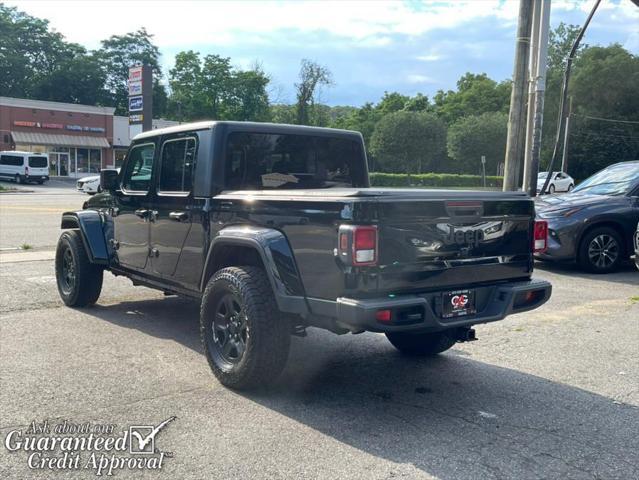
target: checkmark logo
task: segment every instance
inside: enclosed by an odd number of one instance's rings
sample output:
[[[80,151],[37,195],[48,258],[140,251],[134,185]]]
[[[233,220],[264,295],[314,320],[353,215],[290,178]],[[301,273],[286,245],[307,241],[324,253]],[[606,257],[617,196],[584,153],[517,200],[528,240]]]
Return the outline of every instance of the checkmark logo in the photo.
[[[154,443],[155,437],[166,425],[177,418],[174,415],[156,426],[129,426],[129,453],[134,454],[153,454],[155,451],[155,447]]]

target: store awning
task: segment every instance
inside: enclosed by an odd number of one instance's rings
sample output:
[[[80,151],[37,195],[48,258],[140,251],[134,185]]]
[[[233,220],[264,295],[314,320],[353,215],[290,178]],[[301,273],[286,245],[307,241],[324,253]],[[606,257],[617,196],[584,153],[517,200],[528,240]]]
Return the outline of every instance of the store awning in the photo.
[[[11,132],[14,143],[18,144],[43,145],[73,147],[107,148],[111,147],[105,137],[78,136],[56,134],[25,132]]]

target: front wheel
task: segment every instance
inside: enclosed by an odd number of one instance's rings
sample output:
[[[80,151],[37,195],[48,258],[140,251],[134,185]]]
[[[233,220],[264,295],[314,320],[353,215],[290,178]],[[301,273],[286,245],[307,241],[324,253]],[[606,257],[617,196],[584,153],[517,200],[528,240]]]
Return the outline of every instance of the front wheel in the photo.
[[[555,188],[554,184],[551,184],[548,189],[548,193],[550,194],[554,194],[556,189]]]
[[[55,266],[57,284],[60,297],[67,306],[74,307],[82,307],[93,304],[97,301],[100,295],[103,281],[103,268],[90,262],[81,237],[79,230],[70,230],[64,232],[59,239],[56,251]]]
[[[214,374],[223,385],[236,389],[249,389],[267,385],[277,378],[285,366],[290,346],[290,330],[288,322],[280,316],[268,278],[261,268],[250,266],[224,268],[219,271],[209,280],[203,296],[200,317],[200,326],[201,338],[208,362]]]
[[[448,331],[442,331],[444,332],[424,333],[419,334],[407,332],[387,332],[386,335],[392,345],[404,354],[414,356],[432,356],[443,352],[449,349],[456,343],[456,339],[452,337]]]
[[[15,177],[15,182],[16,184],[20,184],[23,183],[22,178],[19,174],[16,174]]]
[[[608,273],[617,269],[622,261],[624,253],[622,239],[618,232],[608,227],[600,227],[592,230],[585,235],[581,241],[578,254],[578,261],[581,267],[586,270],[593,273]]]
[[[574,186],[574,184],[570,184],[568,187],[567,191],[570,192],[573,190]]]

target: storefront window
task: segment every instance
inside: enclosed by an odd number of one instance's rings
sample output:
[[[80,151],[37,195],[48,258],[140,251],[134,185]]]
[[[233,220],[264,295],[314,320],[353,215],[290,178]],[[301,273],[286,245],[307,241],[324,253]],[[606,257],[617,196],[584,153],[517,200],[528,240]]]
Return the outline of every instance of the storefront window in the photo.
[[[89,166],[89,150],[84,148],[79,148],[75,151],[77,151],[77,170],[76,170],[78,174],[90,173]]]
[[[89,154],[90,160],[89,168],[91,173],[99,173],[101,168],[101,150],[95,149],[91,149]]]

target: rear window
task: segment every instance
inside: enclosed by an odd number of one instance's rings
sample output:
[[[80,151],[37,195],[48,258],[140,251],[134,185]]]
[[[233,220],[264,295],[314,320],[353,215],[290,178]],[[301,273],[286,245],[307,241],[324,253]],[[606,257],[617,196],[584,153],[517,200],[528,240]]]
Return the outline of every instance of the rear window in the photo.
[[[236,132],[230,134],[227,141],[226,164],[226,184],[229,189],[295,189],[351,187],[365,187],[367,180],[364,156],[360,142],[351,139],[291,134],[271,134]]]
[[[48,164],[47,159],[47,157],[39,156],[32,156],[30,157],[29,158],[29,167],[36,168],[46,168]]]

